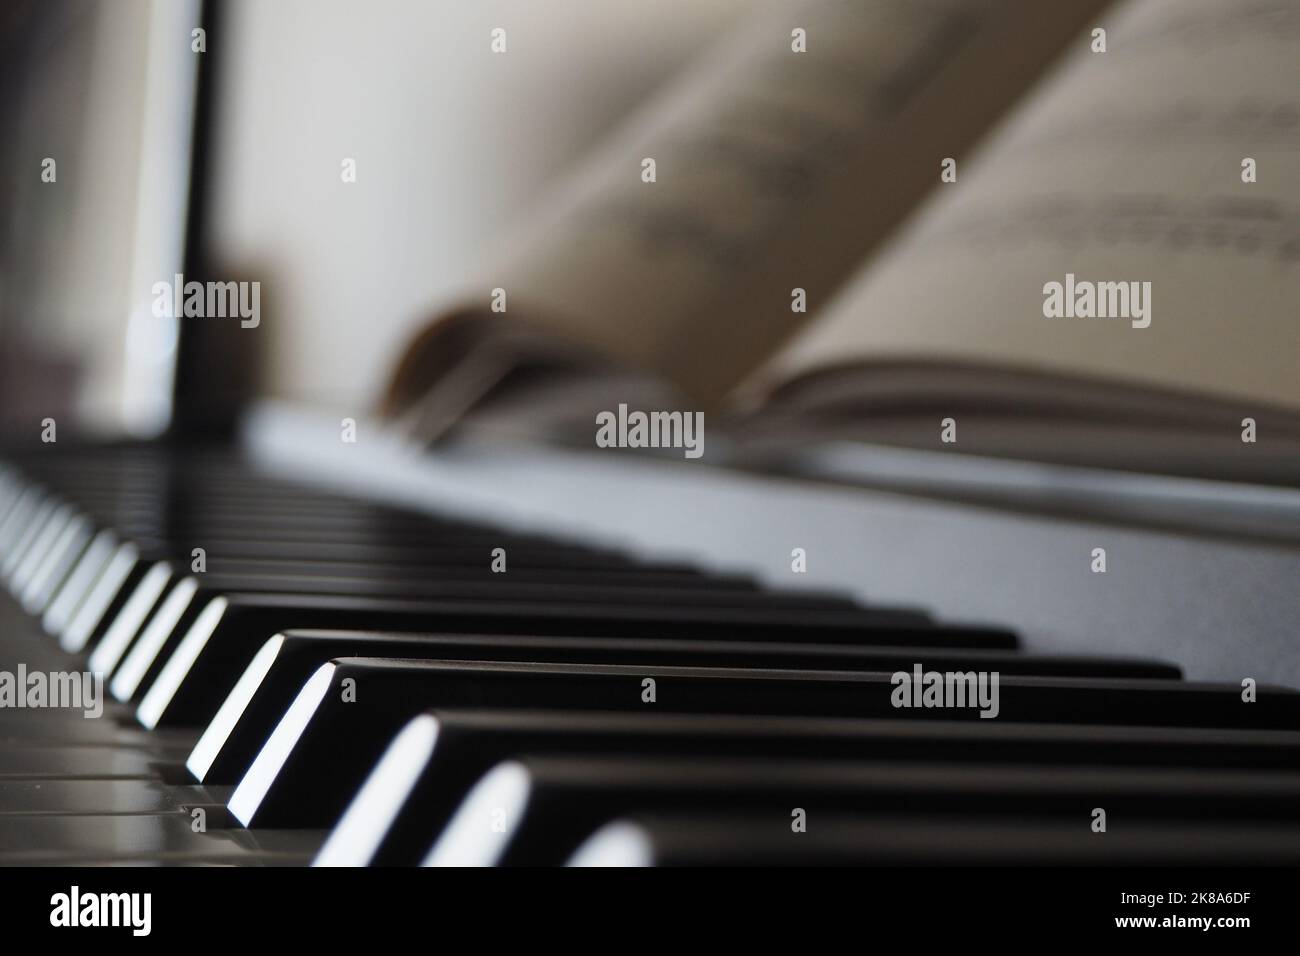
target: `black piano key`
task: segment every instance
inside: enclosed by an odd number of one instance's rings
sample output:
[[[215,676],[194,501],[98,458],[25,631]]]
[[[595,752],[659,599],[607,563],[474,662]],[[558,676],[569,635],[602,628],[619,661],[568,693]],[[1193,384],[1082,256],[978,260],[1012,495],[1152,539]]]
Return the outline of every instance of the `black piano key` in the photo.
[[[130,616],[131,621],[141,621],[155,605],[172,572],[168,562],[144,559],[134,544],[127,542],[118,549],[75,612],[59,640],[60,647],[69,652],[92,652],[102,641],[109,630],[133,601],[139,608],[133,606]],[[153,593],[150,601],[142,591],[142,585],[145,591]]]
[[[237,506],[214,513],[209,498],[220,498],[227,493],[223,485],[210,486],[192,505],[213,527],[193,530],[210,556],[266,554],[268,546],[286,562],[322,557],[322,546],[344,561],[377,560],[393,545],[359,540],[391,531],[416,538],[418,547],[406,542],[386,556],[419,569],[443,553],[442,566],[461,569],[468,559],[486,569],[487,545],[508,547],[515,572],[527,572],[539,557],[542,570],[566,568],[604,575],[628,573],[638,579],[658,576],[711,581],[714,587],[743,586],[753,590],[753,582],[735,575],[702,575],[698,570],[678,565],[647,565],[622,554],[546,538],[371,507],[363,508],[335,497],[327,498],[329,510],[310,509],[303,513],[284,510],[310,493],[296,489],[285,501],[275,502],[277,484],[259,479]],[[187,562],[192,541],[181,540],[173,547],[148,541],[166,528],[173,537],[191,532],[183,520],[180,526],[169,519],[156,527],[136,528],[129,522],[107,521],[142,548],[144,560],[176,559],[177,564]],[[175,507],[173,500],[150,494],[143,506],[147,515]],[[78,498],[96,497],[95,492],[82,488]],[[117,504],[122,494],[114,493],[108,499]],[[293,540],[295,534],[307,536],[303,541]],[[234,541],[225,540],[234,532]]]
[[[670,639],[539,637],[495,635],[397,635],[350,632],[287,631],[260,648],[221,706],[194,722],[208,724],[188,765],[199,781],[236,784],[283,713],[310,674],[329,659],[351,656],[590,663],[659,663],[698,666],[877,671],[892,672],[921,660],[926,666],[948,670],[989,669],[1013,673],[1176,678],[1178,669],[1157,663],[1024,655],[997,652],[923,648],[911,650],[777,642],[701,641]]]
[[[982,720],[976,708],[897,709],[892,706],[889,674],[623,666],[343,659],[323,666],[306,682],[232,796],[231,809],[245,825],[288,826],[330,826],[381,754],[385,743],[413,716],[430,707],[548,708],[633,711]],[[1157,681],[1008,677],[1000,682],[1001,721],[1297,729],[1300,725],[1300,694],[1280,689],[1261,691],[1258,703],[1243,705],[1234,687]],[[644,679],[656,680],[656,703],[643,702]]]
[[[45,564],[55,552],[68,528],[78,520],[77,509],[67,501],[55,501],[55,506],[41,527],[36,532],[22,556],[17,560],[7,581],[11,593],[20,604],[25,604],[29,597],[29,589]]]
[[[597,759],[570,757],[528,757],[500,763],[475,783],[426,857],[424,865],[561,865],[586,835],[613,819],[634,812],[732,812],[769,814],[774,823],[790,829],[796,807],[811,817],[839,813],[1022,816],[1054,819],[1063,831],[1089,832],[1092,808],[1103,807],[1117,829],[1126,817],[1242,823],[1266,820],[1300,823],[1300,772],[1169,768],[1022,766],[791,760],[713,757],[696,759],[607,756]]]
[[[679,663],[691,666],[730,667],[784,667],[788,669],[897,671],[920,661],[941,670],[998,670],[1015,674],[1064,674],[1076,676],[1149,676],[1171,680],[1179,670],[1161,663],[1102,658],[1063,658],[940,648],[896,649],[823,644],[792,644],[761,641],[708,641],[512,636],[484,635],[390,635],[360,632],[286,631],[261,648],[226,699],[212,715],[195,721],[208,724],[189,765],[196,778],[218,783],[237,783],[259,748],[311,672],[333,657],[383,657],[472,659],[487,661],[555,661],[577,663]]]
[[[728,608],[743,611],[761,608],[843,608],[843,603],[818,597],[787,596],[768,593],[739,594],[731,590],[712,591],[701,588],[622,588],[614,584],[537,584],[498,577],[497,581],[460,582],[402,575],[354,578],[281,574],[258,576],[208,573],[181,577],[170,582],[164,595],[160,596],[140,627],[111,628],[91,655],[91,669],[112,675],[112,692],[118,700],[138,699],[147,691],[170,655],[209,600],[230,593],[255,593],[425,599],[486,600],[501,604],[551,602],[561,605],[619,606],[660,604],[677,607]]]
[[[354,502],[332,496],[323,508],[301,503],[311,493],[294,487],[287,498],[277,497],[277,483],[260,477],[248,491],[231,497],[223,484],[209,485],[186,498],[173,490],[164,495],[151,492],[140,498],[133,511],[120,508],[125,492],[98,494],[84,487],[74,494],[82,510],[100,523],[112,526],[125,536],[139,539],[143,547],[161,548],[166,553],[151,555],[155,559],[187,556],[191,546],[203,546],[211,554],[248,548],[247,558],[277,537],[285,546],[278,553],[291,560],[315,557],[308,546],[343,546],[354,549],[354,557],[374,558],[386,548],[416,564],[428,562],[430,556],[442,555],[445,562],[463,563],[469,556],[488,554],[493,547],[505,547],[520,569],[539,559],[543,568],[566,567],[603,573],[666,574],[703,579],[699,569],[664,561],[651,565],[607,548],[567,542],[556,538],[382,508],[360,507]],[[710,574],[710,580],[745,580],[737,575]],[[357,547],[372,549],[357,554]]]
[[[682,638],[814,641],[818,642],[941,647],[1007,648],[1015,646],[1015,635],[995,629],[899,624],[892,614],[829,612],[626,606],[610,608],[544,603],[497,604],[492,602],[392,600],[345,597],[277,595],[232,595],[210,601],[166,661],[140,703],[137,715],[146,727],[200,723],[213,714],[251,659],[269,636],[286,629],[374,629],[400,632],[427,631],[450,633],[528,633],[536,635],[658,637],[668,632]]]
[[[57,544],[67,527],[76,517],[75,509],[70,504],[61,501],[56,503],[48,518],[37,531],[25,551],[15,564],[7,582],[14,598],[22,602],[32,581]]]
[[[397,532],[317,528],[306,526],[277,527],[274,521],[238,523],[218,520],[213,523],[167,528],[165,537],[152,545],[163,549],[169,545],[188,557],[190,547],[202,547],[211,553],[258,558],[311,556],[319,550],[320,558],[346,558],[351,555],[406,557],[453,565],[480,561],[488,565],[493,548],[501,547],[518,567],[562,567],[599,573],[618,562],[608,554],[557,542],[540,543],[516,541],[506,532],[482,534],[481,539],[447,540],[416,527]],[[114,526],[131,539],[151,542],[150,529],[123,524]]]
[[[480,566],[489,569],[493,547],[505,548],[509,567],[515,570],[561,569],[599,574],[617,574],[626,569],[634,573],[647,573],[624,557],[559,545],[511,546],[508,535],[491,536],[481,546],[437,543],[424,534],[397,541],[341,535],[295,541],[292,535],[278,536],[273,527],[251,526],[235,536],[229,526],[160,537],[143,533],[141,529],[113,524],[121,536],[138,543],[143,553],[156,560],[171,559],[188,564],[193,547],[201,547],[214,558],[277,561],[313,560],[339,562],[380,562],[404,565],[446,567]],[[661,573],[683,575],[688,571],[679,565],[656,565]]]
[[[96,641],[89,649],[88,666],[95,672],[111,675],[126,651],[145,627],[168,603],[168,598],[178,580],[174,567],[166,562],[156,562],[149,567],[121,606],[106,624]]]
[[[117,568],[117,578],[125,577],[117,589],[95,586],[106,593],[87,603],[60,641],[66,650],[99,649],[98,669],[109,670],[121,660],[126,645],[139,630],[141,615],[148,616],[157,608],[163,595],[158,594],[155,577],[164,566],[175,572],[189,566],[189,554],[168,557],[164,551],[134,543],[129,546],[138,563],[126,571]],[[899,608],[875,608],[864,610],[837,597],[820,593],[781,595],[755,593],[751,606],[783,605],[790,614],[801,608],[843,611],[846,615],[863,614],[877,619],[919,624],[929,620],[923,612]],[[351,591],[404,592],[410,589],[404,585],[388,585],[387,579],[422,580],[418,564],[429,559],[427,554],[394,554],[382,550],[374,557],[393,566],[383,580],[363,589],[361,581],[375,579],[375,575],[359,578]],[[496,601],[516,590],[526,591],[531,585],[528,568],[514,565],[513,577],[492,573],[486,553],[474,556],[475,579],[483,585],[482,591]],[[244,560],[239,556],[282,547],[285,560],[308,553],[317,559],[326,558],[329,545],[313,545],[309,552],[282,542],[261,540],[232,546],[227,544],[209,555],[215,561],[224,554],[232,567],[238,568]],[[610,588],[609,602],[620,600],[609,570],[590,571],[586,583],[570,582],[583,600],[595,600],[595,587]],[[366,549],[346,544],[335,556],[347,556],[354,562],[363,558]],[[656,602],[662,599],[655,593],[639,594],[630,589],[626,596],[630,601]],[[716,603],[730,603],[730,588],[708,589]],[[229,585],[238,584],[237,573],[256,578],[255,572],[230,572]],[[435,570],[430,570],[428,589],[440,589]],[[417,563],[413,572],[400,566],[403,559]],[[448,565],[462,575],[466,569],[464,562]],[[352,593],[340,583],[334,587],[338,594]],[[251,590],[269,590],[269,585],[248,585]],[[665,588],[681,578],[673,577],[660,583]],[[652,583],[638,576],[636,584],[648,587]],[[687,595],[683,601],[701,600],[703,595]],[[289,594],[296,589],[286,586],[279,589]],[[297,592],[311,593],[310,588],[298,587]],[[213,580],[211,586],[217,590],[221,586]],[[306,576],[301,568],[295,578]]]
[[[36,542],[41,532],[54,515],[58,507],[58,501],[50,496],[40,496],[33,499],[32,503],[16,523],[11,538],[6,544],[4,553],[0,555],[0,577],[7,585],[12,579],[14,574]]]
[[[14,544],[21,531],[21,526],[40,491],[33,486],[27,483],[10,495],[3,515],[0,519],[0,545],[8,552]]]
[[[85,515],[73,514],[30,577],[20,597],[24,609],[30,614],[41,615],[53,598],[62,582],[89,544],[94,533],[94,526]]]
[[[48,513],[48,503],[51,497],[49,489],[39,483],[29,482],[22,489],[0,528],[0,535],[4,535],[0,541],[5,549],[5,554],[0,557],[0,567],[12,560],[10,556],[26,535],[29,527],[38,513]]]
[[[528,601],[553,600],[559,603],[611,605],[668,602],[690,607],[753,608],[842,612],[861,615],[867,612],[845,600],[816,593],[784,593],[695,586],[678,588],[675,582],[641,582],[635,587],[626,587],[618,576],[586,575],[565,580],[549,579],[535,580],[523,575],[485,573],[471,578],[444,577],[435,571],[414,574],[406,569],[389,569],[384,575],[342,575],[327,566],[320,570],[281,568],[277,570],[249,572],[242,569],[185,576],[197,585],[197,599],[235,593],[317,594],[458,597],[496,601]],[[921,623],[929,618],[911,610],[888,611],[872,607],[869,616]]]
[[[792,833],[788,820],[778,821],[731,812],[638,815],[609,823],[588,837],[567,860],[570,866],[1123,866],[1294,866],[1300,862],[1300,827],[1222,823],[1214,826],[1157,819],[1134,819],[1103,834],[1064,828],[1055,822],[1008,817],[983,819],[954,815],[834,814],[815,817],[805,833]]]
[[[425,551],[343,546],[314,546],[308,556],[299,548],[261,542],[242,546],[234,551],[209,549],[207,556],[209,571],[224,569],[252,576],[293,571],[308,575],[315,568],[337,571],[336,576],[383,578],[397,575],[428,576],[446,580],[500,583],[503,576],[492,573],[488,559],[479,555],[471,565],[465,561],[433,561]],[[144,545],[133,540],[122,545],[89,589],[86,598],[58,632],[63,647],[72,652],[96,647],[148,572],[163,563],[181,571],[190,567],[190,553]],[[709,590],[743,590],[757,594],[752,583],[739,578],[714,579],[674,568],[612,565],[597,572],[567,568],[521,566],[517,562],[509,565],[510,580],[543,584],[576,584],[607,580],[629,587],[696,587]],[[791,605],[800,606],[823,601],[829,606],[841,603],[829,596],[791,598]],[[276,551],[278,556],[247,556],[258,551]]]
[[[253,558],[221,553],[207,555],[207,574],[237,574],[255,578],[285,574],[315,577],[382,578],[396,574],[470,583],[499,582],[503,575],[493,572],[484,556],[491,551],[473,555],[460,563],[437,562],[427,558],[402,561],[323,560],[313,556],[301,556],[290,559]],[[590,585],[598,581],[625,588],[650,588],[695,589],[753,595],[764,593],[753,579],[733,574],[703,574],[697,571],[659,565],[616,562],[599,571],[561,567],[508,567],[510,579],[533,584]],[[855,607],[855,603],[832,592],[802,590],[792,597],[831,606]]]
[[[731,756],[909,761],[977,761],[1002,765],[1119,766],[1157,765],[1208,768],[1300,769],[1300,732],[1110,727],[940,722],[659,714],[441,710],[424,713],[407,724],[388,746],[323,847],[317,865],[414,865],[435,839],[472,783],[496,762],[525,754],[562,754],[595,756],[711,754]]]

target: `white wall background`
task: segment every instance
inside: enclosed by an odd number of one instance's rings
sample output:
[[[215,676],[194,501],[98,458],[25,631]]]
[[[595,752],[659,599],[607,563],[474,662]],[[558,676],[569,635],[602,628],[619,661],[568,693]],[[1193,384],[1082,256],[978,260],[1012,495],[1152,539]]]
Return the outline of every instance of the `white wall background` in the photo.
[[[373,402],[406,339],[464,283],[466,274],[554,177],[747,8],[746,0],[375,0],[362,4],[332,0],[238,1],[229,10],[226,84],[218,132],[215,240],[229,277],[262,280],[261,350],[268,360],[264,385],[268,395],[343,409],[359,409]],[[490,30],[507,29],[508,53],[491,53]],[[344,185],[340,176],[343,157],[356,158],[357,183]]]

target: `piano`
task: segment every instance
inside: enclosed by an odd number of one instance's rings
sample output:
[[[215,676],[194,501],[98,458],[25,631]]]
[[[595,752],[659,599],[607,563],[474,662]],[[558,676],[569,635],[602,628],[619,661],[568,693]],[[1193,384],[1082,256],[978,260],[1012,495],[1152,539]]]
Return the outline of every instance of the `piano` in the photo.
[[[349,469],[305,469],[294,479],[263,443],[56,443],[8,449],[0,482],[0,561],[6,587],[0,668],[0,829],[0,863],[22,865],[198,864],[246,866],[936,864],[1293,865],[1300,854],[1300,692],[1262,680],[1190,678],[1171,656],[1030,647],[1014,623],[955,619],[926,606],[819,584],[817,547],[785,586],[693,555],[676,559],[524,517],[464,492],[444,474],[438,500],[417,508],[406,494],[343,486]],[[900,683],[933,672],[938,706],[900,706]],[[975,700],[994,678],[995,712]]]

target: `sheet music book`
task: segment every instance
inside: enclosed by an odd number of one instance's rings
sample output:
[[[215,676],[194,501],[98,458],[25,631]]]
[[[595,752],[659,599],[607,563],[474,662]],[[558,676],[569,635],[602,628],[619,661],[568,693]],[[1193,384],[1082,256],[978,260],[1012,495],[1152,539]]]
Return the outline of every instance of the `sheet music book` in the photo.
[[[698,409],[745,447],[792,446],[819,439],[851,439],[957,451],[1292,483],[1300,480],[1300,96],[1295,71],[1300,5],[1296,0],[1077,0],[1057,3],[983,0],[803,0],[766,8],[636,114],[486,260],[462,300],[447,304],[409,349],[386,397],[386,411],[422,440],[434,440],[464,421],[591,442],[593,414],[615,406]]]

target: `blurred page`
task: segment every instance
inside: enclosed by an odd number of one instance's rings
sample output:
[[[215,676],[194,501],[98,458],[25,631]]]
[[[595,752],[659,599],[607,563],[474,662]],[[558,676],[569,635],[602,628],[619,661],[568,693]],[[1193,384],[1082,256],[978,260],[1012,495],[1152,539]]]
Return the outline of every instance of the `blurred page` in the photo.
[[[714,404],[816,312],[840,283],[933,186],[941,156],[961,155],[1017,97],[1102,3],[1086,0],[1047,4],[1017,0],[881,0],[871,3],[802,0],[757,8],[744,27],[709,51],[572,174],[507,245],[493,254],[443,316],[469,322],[503,317],[674,384],[699,404]],[[414,346],[391,391],[392,405],[399,409],[438,384],[448,346],[433,333]],[[465,406],[470,400],[446,390],[426,405]],[[478,390],[507,363],[488,363],[471,384]],[[502,290],[504,303],[492,302],[492,289]]]
[[[1067,63],[959,173],[957,183],[943,185],[903,238],[841,294],[831,310],[757,378],[767,384],[828,366],[857,362],[993,363],[1201,393],[1222,398],[1299,407],[1300,185],[1300,4],[1292,0],[1134,0],[1097,21],[1107,32],[1108,51],[1095,54],[1084,36]],[[1148,319],[1044,317],[1046,283],[1065,283],[1069,273],[1077,280],[1150,282]],[[1254,159],[1258,181],[1243,183],[1243,159]]]

